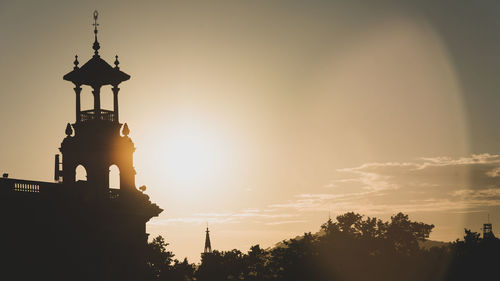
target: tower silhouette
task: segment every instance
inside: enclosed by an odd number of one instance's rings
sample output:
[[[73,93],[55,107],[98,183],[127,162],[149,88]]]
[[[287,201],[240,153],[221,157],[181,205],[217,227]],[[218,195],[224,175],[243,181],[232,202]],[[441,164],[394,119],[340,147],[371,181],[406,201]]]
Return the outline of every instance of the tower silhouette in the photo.
[[[86,170],[88,183],[97,193],[106,192],[109,187],[109,166],[116,165],[120,171],[120,189],[124,192],[135,191],[135,171],[133,165],[133,154],[135,147],[128,135],[130,131],[127,124],[123,125],[121,137],[120,132],[122,125],[119,121],[118,100],[119,84],[131,78],[119,69],[118,55],[115,57],[114,68],[101,58],[99,54],[100,45],[97,38],[97,21],[94,29],[95,40],[93,45],[94,53],[93,57],[82,66],[78,67],[78,57],[75,58],[73,70],[62,78],[73,83],[76,100],[76,120],[74,124],[68,124],[66,131],[67,136],[62,143],[60,150],[64,159],[62,171],[55,173],[62,176],[63,183],[75,183],[75,170],[78,165],[82,165]],[[81,111],[80,102],[83,85],[91,87],[94,100],[94,109]],[[100,98],[103,86],[111,86],[113,97],[113,110],[101,109]],[[97,20],[97,12],[94,12],[94,20]]]
[[[494,239],[495,237],[495,236],[492,230],[492,224],[490,223],[489,214],[488,215],[488,222],[483,224],[483,239]]]
[[[62,78],[73,83],[76,97],[76,121],[66,125],[66,136],[61,144],[62,164],[60,154],[55,157],[55,183],[12,179],[5,175],[0,180],[0,207],[2,256],[8,260],[5,271],[0,272],[0,280],[128,280],[133,281],[144,280],[146,266],[145,253],[148,235],[145,229],[146,221],[161,213],[162,209],[150,201],[148,196],[136,188],[133,161],[134,145],[129,136],[130,131],[127,125],[119,122],[118,99],[119,84],[131,78],[119,69],[118,56],[115,56],[114,68],[99,56],[100,45],[98,39],[98,12],[94,11],[94,32],[93,55],[81,68],[76,55],[73,69]],[[80,97],[85,87],[90,87],[94,98],[93,109],[81,111]],[[100,102],[101,91],[105,91],[109,86],[113,95],[113,110],[102,109]],[[109,167],[116,164],[120,172],[120,182],[118,190],[109,187]],[[87,174],[87,181],[75,181],[77,166],[83,166]],[[14,278],[2,278],[2,274],[15,275]]]
[[[206,236],[204,250],[204,254],[211,253],[212,251],[210,239],[208,226],[207,224],[206,232]]]

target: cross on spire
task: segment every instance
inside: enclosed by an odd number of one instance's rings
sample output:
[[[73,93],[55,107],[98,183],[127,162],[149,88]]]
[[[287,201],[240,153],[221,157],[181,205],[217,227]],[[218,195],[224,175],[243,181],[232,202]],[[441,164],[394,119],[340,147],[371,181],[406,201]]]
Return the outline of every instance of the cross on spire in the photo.
[[[94,56],[98,56],[98,51],[100,48],[100,47],[99,43],[97,39],[97,35],[98,31],[97,26],[99,26],[98,22],[97,24],[98,15],[98,11],[96,9],[93,14],[94,23],[92,24],[94,27],[95,40],[93,45],[94,53],[95,53]]]
[[[97,34],[98,30],[97,31],[97,26],[99,26],[98,22],[97,24],[98,15],[98,11],[96,9],[93,14],[94,22],[92,25],[95,27],[94,32],[95,33]]]

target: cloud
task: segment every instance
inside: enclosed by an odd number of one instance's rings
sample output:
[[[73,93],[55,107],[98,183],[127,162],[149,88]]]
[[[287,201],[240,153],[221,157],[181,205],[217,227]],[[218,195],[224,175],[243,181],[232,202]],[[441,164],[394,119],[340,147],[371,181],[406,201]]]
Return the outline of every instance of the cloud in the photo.
[[[497,205],[500,200],[500,189],[494,188],[478,190],[472,190],[468,189],[455,191],[453,195],[456,197],[459,197],[468,202],[472,204],[477,203],[475,204],[493,205]]]
[[[301,212],[333,210],[337,212],[354,211],[366,214],[392,213],[400,211],[409,212],[442,212],[446,211],[461,212],[474,212],[485,207],[500,206],[500,155],[484,154],[478,154],[459,158],[445,157],[421,158],[411,162],[366,163],[357,167],[338,169],[330,182],[324,185],[330,192],[299,194],[292,200],[282,203],[273,204],[269,207]]]
[[[284,223],[282,220],[277,221],[274,219],[292,218],[298,216],[298,214],[285,213],[279,210],[267,209],[263,210],[255,209],[245,209],[238,212],[228,212],[216,213],[212,212],[206,213],[196,213],[186,217],[182,217],[163,219],[153,219],[149,224],[156,225],[165,225],[188,224],[203,224],[207,222],[211,224],[217,224],[240,223],[247,221],[249,219],[263,219],[265,224],[271,225]]]
[[[500,176],[500,168],[495,168],[491,170],[487,172],[486,171],[486,175],[493,178]]]
[[[428,165],[442,166],[453,165],[459,165],[482,164],[500,164],[500,155],[494,155],[486,153],[482,154],[474,154],[469,157],[463,157],[456,159],[449,157],[441,157],[427,158],[423,157],[422,160],[426,161],[426,163],[422,164],[422,168]]]
[[[332,175],[332,179],[316,192],[296,194],[291,200],[273,203],[262,209],[254,208],[230,212],[210,213],[195,213],[188,217],[157,220],[153,221],[154,224],[177,224],[181,223],[200,224],[207,222],[211,224],[245,223],[252,222],[270,226],[306,222],[312,213],[317,212],[325,213],[331,211],[337,214],[352,211],[368,215],[391,214],[402,211],[407,213],[426,212],[472,213],[482,211],[490,207],[500,206],[500,155],[479,154],[460,158],[444,157],[420,158],[410,162],[398,162],[366,163],[356,167],[338,169]]]
[[[283,221],[279,221],[273,222],[264,223],[267,225],[277,225],[286,224],[303,223],[307,221],[305,220],[287,220]]]
[[[189,217],[182,217],[162,219],[158,218],[154,218],[147,224],[154,225],[167,225],[190,224],[206,224],[204,223],[216,224],[239,223],[233,219],[229,217],[219,218],[221,217],[208,217],[210,218],[203,217],[191,216]]]

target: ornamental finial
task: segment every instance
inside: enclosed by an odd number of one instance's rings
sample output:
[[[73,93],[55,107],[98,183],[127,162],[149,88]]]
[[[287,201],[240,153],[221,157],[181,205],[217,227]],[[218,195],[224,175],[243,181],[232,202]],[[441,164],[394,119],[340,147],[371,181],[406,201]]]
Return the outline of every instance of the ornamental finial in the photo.
[[[78,69],[78,63],[79,65],[78,57],[79,56],[75,55],[75,59],[73,63],[74,63],[74,68],[75,70]]]
[[[118,64],[119,66],[118,55],[116,55],[115,58],[114,65],[115,63],[115,68],[118,69],[119,69],[119,68]]]
[[[128,136],[130,132],[129,128],[127,124],[128,123],[125,123],[122,130],[122,134],[125,136]]]
[[[98,51],[100,48],[100,47],[99,43],[97,39],[97,35],[98,31],[97,26],[99,26],[98,22],[97,24],[98,15],[98,11],[96,9],[93,14],[94,23],[93,24],[94,28],[95,40],[93,46],[94,51],[95,55],[93,56],[98,56]]]
[[[70,124],[71,123],[67,123],[66,130],[65,128],[65,133],[67,136],[71,136],[71,135],[73,132],[72,128]]]

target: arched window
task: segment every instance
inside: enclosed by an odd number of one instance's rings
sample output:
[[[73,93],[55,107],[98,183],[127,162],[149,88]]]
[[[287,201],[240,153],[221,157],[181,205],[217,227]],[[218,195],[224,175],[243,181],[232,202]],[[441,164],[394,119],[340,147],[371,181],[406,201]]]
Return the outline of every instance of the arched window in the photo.
[[[119,189],[120,187],[120,173],[119,168],[115,165],[111,165],[109,171],[109,188],[114,188]]]
[[[87,173],[85,167],[83,165],[79,165],[76,167],[75,174],[75,181],[87,181]]]

